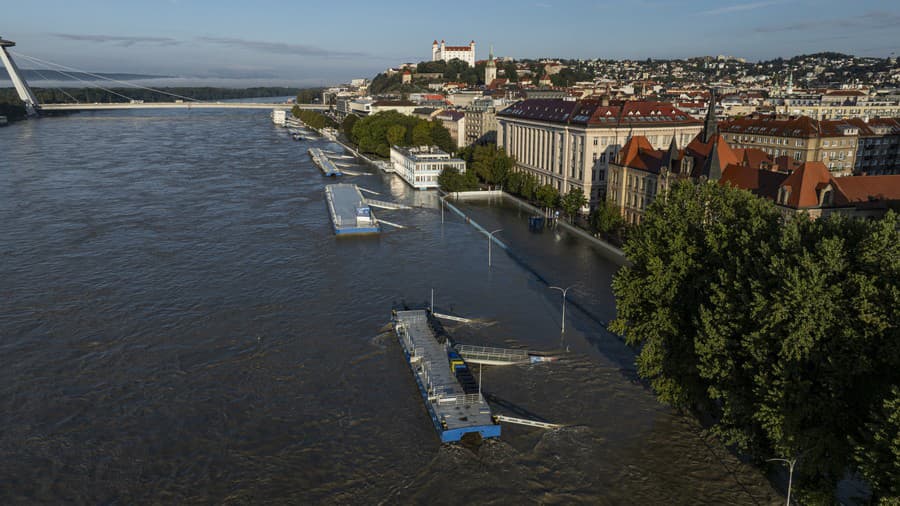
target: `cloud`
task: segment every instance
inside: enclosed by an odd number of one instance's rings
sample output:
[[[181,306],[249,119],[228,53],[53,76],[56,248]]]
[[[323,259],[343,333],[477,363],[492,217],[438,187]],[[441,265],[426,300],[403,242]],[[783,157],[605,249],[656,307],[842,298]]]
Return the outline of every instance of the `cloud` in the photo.
[[[843,18],[837,18],[778,25],[757,27],[753,30],[759,33],[771,33],[791,31],[813,30],[825,30],[855,28],[873,29],[894,28],[900,24],[900,14],[884,11],[870,11],[861,15]]]
[[[104,35],[100,34],[80,34],[58,33],[51,33],[55,37],[69,40],[102,43],[109,43],[123,47],[129,47],[138,44],[145,43],[161,45],[175,45],[180,44],[180,40],[164,37],[129,36]]]
[[[768,0],[766,1],[762,1],[750,3],[739,4],[717,8],[709,10],[698,12],[697,15],[718,15],[743,11],[753,10],[777,4],[784,3],[780,0]]]
[[[199,37],[198,40],[209,43],[273,54],[279,54],[303,56],[334,57],[368,57],[368,54],[359,52],[351,52],[335,51],[310,45],[281,43],[277,42],[257,41],[238,38],[222,37]]]

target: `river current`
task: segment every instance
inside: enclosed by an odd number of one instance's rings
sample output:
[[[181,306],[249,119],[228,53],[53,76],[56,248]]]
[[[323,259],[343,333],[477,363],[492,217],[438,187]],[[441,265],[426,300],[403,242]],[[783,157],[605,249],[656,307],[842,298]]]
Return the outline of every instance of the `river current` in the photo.
[[[305,149],[312,145],[340,152],[340,146],[323,140],[293,141],[287,131],[273,125],[266,111],[193,111],[87,112],[15,123],[0,133],[0,503],[174,504],[178,503],[487,504],[779,504],[782,500],[761,473],[740,461],[694,422],[657,403],[635,374],[633,352],[602,326],[616,313],[609,283],[618,265],[595,246],[561,229],[529,231],[526,212],[500,200],[457,203],[472,219],[497,234],[514,255],[493,247],[493,267],[487,268],[487,237],[448,210],[443,225],[436,195],[412,190],[397,177],[360,165],[344,179],[381,194],[378,198],[412,204],[413,210],[375,210],[379,217],[404,226],[373,237],[334,237],[322,194],[327,181],[310,161]],[[504,424],[502,439],[486,442],[478,451],[439,443],[400,348],[388,326],[393,305],[425,303],[434,289],[437,309],[478,320],[475,324],[447,325],[458,342],[558,351],[562,358],[553,364],[484,369],[483,387],[498,412],[568,424],[554,432]],[[561,296],[546,284],[572,287],[564,337],[560,333]]]

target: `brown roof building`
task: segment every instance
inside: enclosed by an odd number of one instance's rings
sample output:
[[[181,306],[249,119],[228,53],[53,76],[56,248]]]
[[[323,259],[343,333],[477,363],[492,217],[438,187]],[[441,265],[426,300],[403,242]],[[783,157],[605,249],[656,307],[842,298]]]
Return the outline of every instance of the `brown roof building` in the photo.
[[[630,137],[643,136],[652,147],[664,148],[674,141],[685,146],[702,128],[702,123],[670,104],[653,102],[611,102],[606,99],[573,100],[563,99],[528,99],[514,104],[498,113],[498,144],[517,160],[517,170],[535,175],[541,184],[552,184],[562,195],[574,187],[583,191],[592,207],[602,200],[607,178],[608,165]]]
[[[773,201],[786,216],[804,212],[813,218],[836,212],[862,217],[879,217],[890,208],[900,209],[900,175],[864,176],[837,176],[822,162],[817,160],[800,162],[789,156],[774,156],[757,148],[732,148],[726,140],[726,134],[719,134],[713,117],[708,114],[703,130],[682,150],[673,140],[668,149],[656,149],[642,135],[630,138],[609,168],[607,200],[618,208],[627,223],[640,224],[646,209],[659,194],[664,194],[674,182],[680,179],[716,181],[720,184],[729,184]]]
[[[720,180],[720,184],[728,184],[748,190],[761,197],[772,200],[787,216],[805,211],[812,219],[837,212],[858,217],[880,217],[889,209],[900,209],[900,175],[834,177],[822,162],[805,162],[797,169],[790,173],[739,166],[729,166]]]
[[[820,161],[836,176],[852,174],[855,163],[859,131],[859,127],[848,120],[816,120],[806,116],[792,117],[782,117],[767,115],[755,115],[747,117],[728,120],[719,125],[719,129],[730,144],[736,147],[760,149],[772,157],[788,156],[798,162]]]

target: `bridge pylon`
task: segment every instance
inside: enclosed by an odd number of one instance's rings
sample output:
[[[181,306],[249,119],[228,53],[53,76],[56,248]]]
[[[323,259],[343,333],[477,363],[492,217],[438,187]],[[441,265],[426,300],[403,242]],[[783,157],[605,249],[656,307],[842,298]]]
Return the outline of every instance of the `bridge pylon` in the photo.
[[[20,98],[24,103],[28,116],[36,116],[40,109],[40,105],[15,63],[7,52],[7,48],[15,46],[15,42],[4,39],[0,36],[0,57]]]

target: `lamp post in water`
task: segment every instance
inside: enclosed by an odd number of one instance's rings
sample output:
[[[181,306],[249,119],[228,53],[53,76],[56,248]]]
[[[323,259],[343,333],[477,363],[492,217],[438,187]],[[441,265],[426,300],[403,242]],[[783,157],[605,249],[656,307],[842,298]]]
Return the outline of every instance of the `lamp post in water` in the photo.
[[[550,290],[551,289],[559,290],[562,294],[562,312],[561,333],[565,333],[565,325],[566,303],[566,295],[569,289],[573,287],[574,285],[568,287],[564,288],[559,287],[555,286],[549,286]]]
[[[766,460],[767,462],[776,461],[780,461],[788,464],[789,468],[789,478],[786,501],[786,505],[790,506],[791,502],[792,474],[793,475],[795,465],[797,462],[797,458],[790,459],[780,458],[771,458]]]
[[[504,229],[498,229],[493,231],[488,234],[489,246],[488,264],[489,268],[492,266],[492,245],[494,234],[495,234],[502,231]]]

